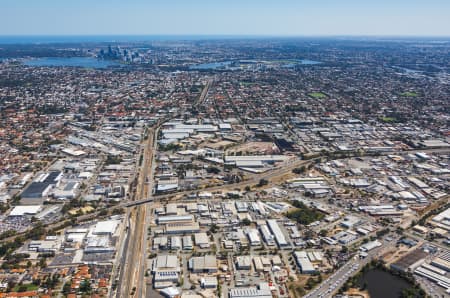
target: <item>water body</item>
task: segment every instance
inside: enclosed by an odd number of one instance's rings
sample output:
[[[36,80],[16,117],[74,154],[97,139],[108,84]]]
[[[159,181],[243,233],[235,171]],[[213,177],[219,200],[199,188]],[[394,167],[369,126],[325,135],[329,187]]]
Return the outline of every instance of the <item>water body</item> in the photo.
[[[367,289],[369,293],[371,298],[398,298],[400,295],[403,289],[409,288],[413,286],[406,281],[397,276],[393,275],[388,272],[378,269],[371,269],[363,275],[361,280],[359,281],[361,285],[365,282],[367,285]]]
[[[233,63],[232,61],[225,61],[221,62],[218,62],[206,63],[195,65],[190,66],[189,69],[194,70],[211,70],[216,69],[225,68]]]
[[[77,67],[90,68],[101,69],[113,66],[119,66],[120,63],[113,61],[106,60],[102,60],[91,57],[47,57],[43,58],[39,58],[27,60],[24,63],[24,65],[38,67]]]
[[[306,59],[296,59],[298,60],[293,60],[293,61],[283,66],[289,68],[291,67],[294,67],[298,65],[314,65],[321,64],[322,62]]]
[[[194,70],[207,70],[226,69],[230,69],[230,67],[233,63],[233,61],[224,61],[220,62],[213,62],[194,65],[190,66],[189,69]],[[312,65],[321,64],[322,62],[306,59],[295,59],[291,60],[287,60],[283,66],[284,67],[293,67],[297,65]],[[236,62],[236,64],[267,63],[274,62],[276,64],[277,60],[270,61],[248,60],[241,60]],[[280,61],[280,63],[284,63],[284,61]]]

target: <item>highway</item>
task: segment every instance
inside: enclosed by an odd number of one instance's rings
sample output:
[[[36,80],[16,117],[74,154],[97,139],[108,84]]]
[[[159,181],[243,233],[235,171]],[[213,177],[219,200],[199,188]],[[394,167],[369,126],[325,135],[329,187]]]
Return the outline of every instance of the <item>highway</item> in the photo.
[[[132,297],[145,297],[145,293],[146,289],[144,277],[146,266],[146,252],[147,242],[146,229],[149,223],[148,206],[144,204],[131,208],[127,209],[127,220],[129,220],[129,228],[125,246],[126,250],[125,255],[121,260],[121,270],[119,278],[119,282],[116,293],[116,297],[125,297],[129,296],[133,293]],[[156,142],[155,137],[157,130],[150,128],[148,132],[148,138],[145,144],[143,156],[143,161],[141,167],[135,194],[134,199],[137,200],[151,196],[152,189],[150,184],[146,181],[153,181],[153,167],[154,153],[156,149]]]
[[[153,198],[149,198],[130,202],[124,204],[123,207],[131,207],[151,202],[155,199],[161,200],[166,199],[170,199],[176,196],[180,196],[202,191],[224,191],[238,189],[242,189],[248,186],[253,186],[257,184],[262,179],[268,180],[269,182],[274,179],[282,176],[290,172],[295,168],[302,166],[307,166],[315,161],[315,159],[311,160],[304,160],[294,159],[296,160],[285,162],[282,166],[261,174],[254,174],[251,178],[241,182],[232,184],[227,184],[209,187],[201,189],[195,190],[183,191],[166,194],[154,195]]]
[[[136,206],[151,202],[155,199],[163,200],[164,199],[169,199],[187,194],[191,194],[200,191],[209,191],[230,190],[246,188],[244,186],[252,186],[258,183],[260,179],[265,179],[269,181],[275,178],[280,177],[297,167],[311,163],[320,158],[326,158],[324,155],[310,160],[301,160],[297,159],[286,166],[280,167],[261,174],[255,174],[251,179],[240,182],[239,183],[214,186],[196,190],[176,192],[168,194],[154,195],[153,198],[141,196],[140,199],[129,201],[124,201],[117,205],[107,208],[102,208],[92,213],[79,216],[75,219],[79,223],[84,222],[89,220],[98,219],[99,213],[104,210],[114,209],[120,207],[125,207],[127,208]],[[385,152],[380,155],[396,154],[399,155],[421,152],[439,154],[446,154],[450,153],[450,148],[444,148],[442,149],[421,149],[407,150],[396,152]],[[64,219],[64,220],[45,225],[44,226],[47,230],[56,229],[71,221],[68,219]],[[25,232],[0,240],[0,243],[14,241],[18,236],[23,236]]]
[[[213,82],[213,79],[208,79],[208,80],[200,95],[198,99],[193,105],[194,106],[202,105],[205,101],[208,94],[210,88]]]
[[[260,174],[254,174],[251,178],[241,182],[233,184],[218,185],[196,190],[182,191],[165,194],[156,194],[151,198],[146,198],[139,200],[124,203],[120,206],[127,207],[131,207],[151,202],[155,199],[161,200],[174,198],[176,196],[180,196],[202,191],[207,191],[211,192],[216,191],[222,191],[238,189],[242,189],[248,186],[253,186],[258,183],[261,178],[269,181],[269,182],[275,178],[278,178],[290,172],[297,167],[307,166],[323,158],[328,158],[325,156],[320,156],[315,158],[306,160],[297,159],[285,161],[281,166]],[[438,154],[439,153],[445,154],[446,153],[450,153],[450,148],[446,148],[444,149],[436,149],[408,150],[396,152],[384,152],[379,155],[386,155],[395,154],[400,155],[419,152],[434,153]],[[363,157],[365,155],[358,154],[357,156]],[[347,157],[351,158],[352,156]]]
[[[319,298],[332,297],[345,283],[349,278],[357,273],[364,266],[372,260],[382,255],[386,251],[394,248],[397,242],[398,237],[390,241],[386,241],[384,236],[382,242],[382,246],[374,249],[369,252],[367,257],[362,259],[357,255],[351,259],[325,280],[323,280],[321,284],[303,297],[308,298]]]

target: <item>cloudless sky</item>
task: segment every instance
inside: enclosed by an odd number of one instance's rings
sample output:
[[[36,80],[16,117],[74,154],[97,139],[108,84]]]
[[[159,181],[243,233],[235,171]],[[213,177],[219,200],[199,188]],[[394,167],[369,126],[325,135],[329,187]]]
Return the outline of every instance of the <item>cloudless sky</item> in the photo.
[[[450,0],[0,0],[0,35],[180,35],[342,35],[398,35],[421,36],[450,36]]]

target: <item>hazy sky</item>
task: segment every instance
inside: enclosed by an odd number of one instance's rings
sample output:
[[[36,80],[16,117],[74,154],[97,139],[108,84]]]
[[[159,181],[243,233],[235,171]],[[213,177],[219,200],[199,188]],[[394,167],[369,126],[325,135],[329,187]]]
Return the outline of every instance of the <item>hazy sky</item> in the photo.
[[[356,35],[431,35],[450,36],[450,0],[262,0],[86,0],[0,0],[0,35],[124,35],[128,34],[143,35],[169,34],[178,35]]]

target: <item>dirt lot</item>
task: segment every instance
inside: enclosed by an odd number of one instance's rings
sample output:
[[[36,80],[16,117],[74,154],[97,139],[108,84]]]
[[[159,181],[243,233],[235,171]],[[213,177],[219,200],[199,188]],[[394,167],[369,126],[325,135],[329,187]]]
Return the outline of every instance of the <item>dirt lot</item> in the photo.
[[[344,293],[344,294],[349,296],[351,298],[370,298],[370,296],[368,292],[366,291],[361,291],[358,289],[357,289],[351,288],[353,289],[348,289],[350,290]]]
[[[236,152],[241,152],[243,155],[255,153],[260,154],[276,154],[280,153],[278,148],[274,143],[270,142],[249,142],[244,144],[234,147],[227,151],[228,155],[233,152],[238,153]]]

